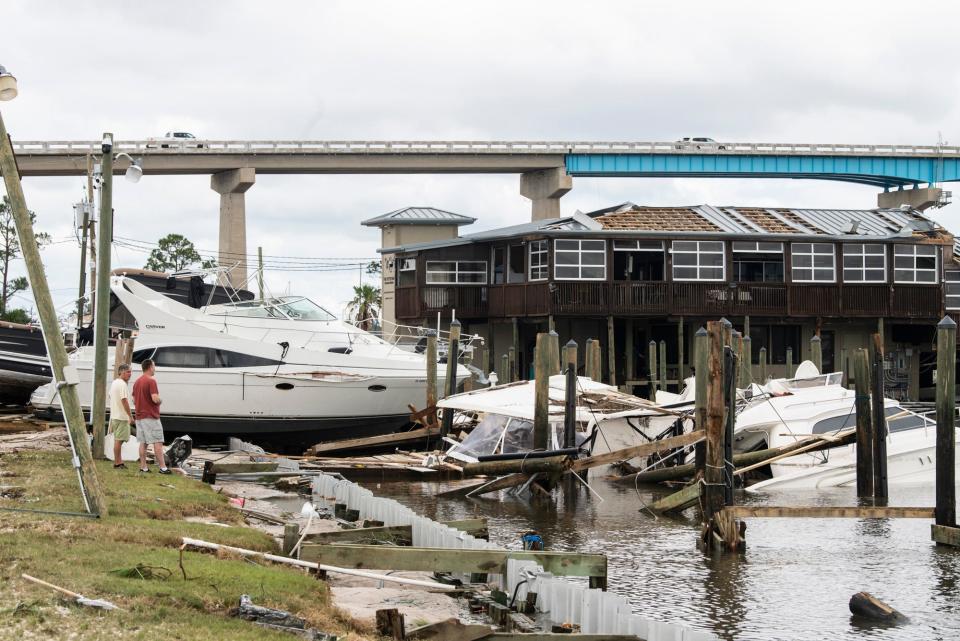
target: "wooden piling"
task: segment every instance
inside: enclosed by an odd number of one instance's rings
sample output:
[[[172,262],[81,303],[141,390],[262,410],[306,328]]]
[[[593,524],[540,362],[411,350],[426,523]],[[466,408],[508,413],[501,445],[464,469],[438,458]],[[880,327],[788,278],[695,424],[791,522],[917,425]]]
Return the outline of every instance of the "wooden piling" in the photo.
[[[886,500],[888,496],[887,467],[887,450],[886,446],[887,432],[887,427],[884,408],[884,360],[882,340],[880,334],[874,334],[873,369],[871,377],[872,397],[872,425],[874,445],[873,456],[874,482],[874,498]]]
[[[510,370],[508,374],[510,383],[521,379],[519,359],[521,352],[519,329],[519,321],[517,317],[512,317],[512,352],[513,358],[510,365]]]
[[[955,461],[956,349],[956,324],[949,316],[945,316],[937,325],[937,356],[936,401],[937,432],[936,445],[936,496],[935,523],[939,526],[956,528]]]
[[[656,396],[658,374],[657,367],[657,345],[655,341],[651,340],[648,346],[649,394],[649,399],[655,402]]]
[[[864,349],[857,349],[854,354],[855,404],[857,437],[856,454],[857,486],[857,496],[863,498],[872,497],[874,493],[873,476],[873,441],[870,409],[868,351]]]
[[[508,350],[507,357],[508,361],[507,366],[507,378],[504,382],[513,382],[517,380],[517,361],[515,348],[512,345]]]
[[[726,404],[723,381],[723,338],[724,326],[719,322],[708,322],[707,327],[707,336],[708,340],[706,382],[706,422],[705,426],[706,444],[706,452],[704,473],[703,510],[704,523],[709,523],[715,514],[719,513],[724,507],[724,455],[723,451],[724,431],[724,408]]]
[[[435,408],[437,403],[437,364],[438,360],[437,347],[437,333],[430,329],[427,333],[427,340],[425,356],[427,381],[426,388],[425,408]],[[436,425],[436,412],[432,412],[432,422],[429,417],[427,421]]]
[[[695,429],[704,430],[706,425],[707,379],[708,373],[708,363],[709,341],[707,332],[704,327],[699,327],[694,336],[695,382]],[[705,460],[705,443],[701,442],[695,446],[695,457],[696,467],[701,479]]]
[[[666,345],[665,340],[661,340],[659,343],[658,368],[659,373],[658,378],[662,390],[667,390],[667,368]]]
[[[535,393],[534,416],[534,429],[533,450],[548,450],[549,420],[548,414],[549,406],[549,377],[550,357],[549,353],[550,343],[548,334],[538,333],[536,340],[534,359]]]
[[[594,339],[589,338],[585,341],[584,358],[584,375],[591,380],[596,381],[596,373],[594,370],[594,364],[592,356],[593,350]]]
[[[602,382],[602,362],[601,343],[599,339],[593,343],[591,352],[593,363],[593,368],[598,378],[594,379],[598,382]]]
[[[785,378],[790,379],[794,378],[793,357],[793,352],[792,347],[786,347],[786,361],[785,368],[786,366]]]
[[[822,373],[822,341],[818,335],[814,335],[810,341],[811,360],[817,368],[818,372]]]
[[[299,538],[299,526],[295,523],[286,523],[284,526],[282,545],[282,550],[283,554],[289,556],[291,553]]]
[[[749,336],[741,335],[739,346],[738,358],[739,366],[739,382],[738,386],[742,389],[749,388],[752,382],[752,341]]]
[[[614,318],[612,315],[607,317],[607,329],[608,377],[608,384],[612,386],[616,386],[616,355]]]
[[[510,371],[511,371],[508,353],[501,356],[498,376],[501,385],[510,382]]]
[[[765,347],[761,347],[759,351],[759,374],[760,384],[762,385],[766,384],[767,380],[767,351]]]
[[[560,374],[562,371],[562,363],[559,342],[559,335],[551,329],[548,333],[548,337],[550,345],[549,351],[550,363],[550,367],[549,372],[551,376]]]
[[[737,375],[740,370],[738,366],[739,357],[733,348],[727,348],[725,353],[724,370],[724,379],[726,399],[723,446],[724,474],[723,478],[724,484],[724,505],[733,505],[734,497],[734,481],[733,444],[736,415],[737,386],[736,381]],[[740,340],[738,336],[738,345]]]
[[[446,396],[456,395],[457,379],[457,370],[459,351],[459,342],[461,325],[459,321],[454,320],[450,325],[446,369]],[[443,419],[441,427],[441,438],[448,436],[452,428],[453,416],[454,412],[446,410],[443,413]]]
[[[571,448],[576,446],[576,412],[577,372],[577,343],[571,339],[565,346],[566,380],[564,436],[563,448]]]
[[[682,391],[683,387],[683,382],[685,378],[685,357],[684,340],[685,336],[684,329],[684,321],[682,315],[678,321],[678,333],[677,337],[678,343],[678,358],[677,362],[678,392]]]
[[[626,381],[631,381],[635,380],[635,360],[634,335],[634,324],[632,319],[625,319],[625,343],[624,347],[625,359],[625,377]],[[625,392],[633,394],[633,386],[628,383]]]

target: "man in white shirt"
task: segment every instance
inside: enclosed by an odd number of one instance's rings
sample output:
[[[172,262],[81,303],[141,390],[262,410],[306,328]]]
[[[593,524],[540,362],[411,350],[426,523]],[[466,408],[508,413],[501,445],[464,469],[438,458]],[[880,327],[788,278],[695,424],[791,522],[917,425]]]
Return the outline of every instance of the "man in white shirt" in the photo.
[[[127,384],[132,374],[130,366],[122,363],[118,368],[118,377],[114,379],[109,390],[110,408],[110,428],[114,438],[114,468],[126,469],[121,456],[121,445],[130,439],[130,426],[134,420],[131,411]]]

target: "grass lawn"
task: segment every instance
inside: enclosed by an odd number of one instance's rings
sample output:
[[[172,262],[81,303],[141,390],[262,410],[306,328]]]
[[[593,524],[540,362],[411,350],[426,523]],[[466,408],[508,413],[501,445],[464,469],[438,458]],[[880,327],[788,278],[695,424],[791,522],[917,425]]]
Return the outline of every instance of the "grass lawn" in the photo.
[[[139,474],[135,468],[114,471],[109,462],[101,461],[98,468],[107,499],[109,514],[104,520],[0,511],[0,639],[142,639],[213,640],[296,639],[293,635],[268,630],[229,616],[228,611],[236,607],[241,594],[249,594],[256,604],[288,610],[308,620],[309,626],[350,639],[372,639],[376,636],[339,613],[330,603],[327,585],[298,570],[221,555],[184,551],[185,581],[178,564],[180,537],[186,536],[229,545],[275,552],[278,547],[270,536],[244,525],[241,515],[207,485],[178,475]],[[14,486],[23,490],[18,498],[0,498],[0,506],[78,512],[84,511],[76,476],[66,452],[22,452],[0,456],[0,486]],[[24,581],[22,572],[93,598],[107,599],[124,610],[107,612],[74,605],[50,590]],[[153,567],[156,577],[144,579],[123,572],[140,564]],[[228,526],[187,522],[186,517],[208,517]]]

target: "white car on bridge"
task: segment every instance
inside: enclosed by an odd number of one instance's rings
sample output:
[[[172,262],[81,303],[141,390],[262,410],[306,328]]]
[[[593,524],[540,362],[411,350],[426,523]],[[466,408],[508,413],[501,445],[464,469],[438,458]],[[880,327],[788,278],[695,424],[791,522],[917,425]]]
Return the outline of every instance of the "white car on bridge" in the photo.
[[[199,140],[192,133],[179,131],[172,131],[164,134],[163,138],[148,138],[147,148],[154,148],[158,146],[161,148],[203,148],[204,144]]]

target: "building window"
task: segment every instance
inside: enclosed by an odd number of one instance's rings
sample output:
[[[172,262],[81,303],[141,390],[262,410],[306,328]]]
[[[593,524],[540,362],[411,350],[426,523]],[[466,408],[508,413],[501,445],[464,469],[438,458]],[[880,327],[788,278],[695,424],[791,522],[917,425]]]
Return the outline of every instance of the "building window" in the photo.
[[[746,241],[735,241],[732,246],[733,258],[734,278],[736,282],[784,282],[784,269],[783,244],[776,242]]]
[[[397,282],[398,287],[412,286],[416,285],[416,258],[402,258],[397,260],[398,279]]]
[[[548,241],[543,240],[529,242],[529,281],[547,280],[549,274],[548,269]]]
[[[426,284],[487,284],[487,261],[427,261]]]
[[[960,310],[960,271],[945,271],[944,276],[945,304],[946,310]]]
[[[843,278],[845,283],[886,283],[886,255],[885,246],[881,244],[844,244],[842,248],[843,254]]]
[[[930,245],[894,245],[894,283],[914,283],[933,284],[937,283],[937,260],[936,255],[937,247]]]
[[[505,281],[506,248],[502,247],[493,248],[491,266],[492,273],[490,282],[494,284],[503,284]]]
[[[721,281],[725,279],[724,242],[720,241],[673,241],[671,248],[673,259],[673,281]]]
[[[614,281],[665,281],[665,255],[663,242],[657,241],[626,240],[613,240],[614,253],[613,258]]]
[[[512,245],[509,247],[508,268],[508,283],[521,283],[525,282],[526,269],[525,264],[525,249],[523,245]]]
[[[792,281],[797,283],[810,282],[824,282],[831,283],[836,281],[835,266],[835,253],[833,244],[823,243],[793,243],[791,247],[792,257]]]
[[[555,243],[555,278],[567,280],[606,280],[606,242],[602,240],[563,240],[557,239]]]

